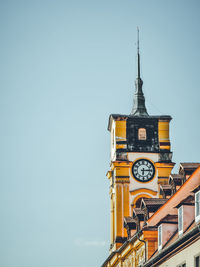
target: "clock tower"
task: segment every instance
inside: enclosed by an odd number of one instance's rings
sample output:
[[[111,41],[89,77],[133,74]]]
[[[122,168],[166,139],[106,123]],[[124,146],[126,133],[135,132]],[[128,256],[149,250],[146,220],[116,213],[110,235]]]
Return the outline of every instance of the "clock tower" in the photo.
[[[111,223],[111,237],[110,252],[114,251],[120,247],[126,240],[127,236],[126,230],[123,226],[124,222],[124,217],[132,216],[133,208],[139,207],[142,198],[161,198],[159,191],[159,185],[168,183],[169,176],[174,165],[172,161],[172,153],[170,148],[169,129],[169,124],[172,118],[168,115],[156,116],[152,116],[148,114],[145,104],[145,99],[142,88],[143,82],[140,76],[140,63],[139,40],[139,31],[138,34],[137,59],[137,77],[135,83],[135,91],[132,111],[130,115],[115,114],[111,114],[109,118],[108,129],[111,134],[111,156],[110,169],[106,175],[110,181]]]

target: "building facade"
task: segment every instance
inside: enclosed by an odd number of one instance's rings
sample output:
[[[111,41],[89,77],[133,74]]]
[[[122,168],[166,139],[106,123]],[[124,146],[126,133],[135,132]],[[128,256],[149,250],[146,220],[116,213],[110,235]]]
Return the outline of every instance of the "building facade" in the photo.
[[[200,170],[198,163],[181,163],[178,174],[170,174],[174,165],[172,161],[172,153],[170,144],[169,129],[170,122],[172,118],[168,115],[164,115],[152,116],[148,114],[145,104],[145,99],[142,88],[143,82],[140,76],[140,64],[139,37],[138,39],[137,62],[137,77],[135,83],[136,88],[134,96],[133,107],[130,115],[116,114],[111,114],[109,118],[108,126],[111,136],[111,150],[110,169],[107,174],[110,184],[110,254],[102,266],[108,267],[113,266],[125,266],[129,267],[134,266],[180,266],[165,262],[160,265],[147,264],[154,259],[162,255],[164,246],[166,247],[169,242],[178,230],[179,216],[178,217],[179,208],[182,207],[182,212],[186,214],[185,217],[190,216],[190,227],[194,223],[193,228],[197,227],[198,222],[193,222],[195,217],[195,203],[194,198],[200,182],[200,175],[196,179],[195,186],[191,186],[183,193],[181,193],[190,180],[195,169]],[[181,267],[185,267],[184,263],[179,262],[179,256],[176,254],[173,261],[182,264]],[[199,247],[200,253],[199,238],[196,244],[192,242],[191,246]],[[183,229],[181,234],[186,234],[188,225]],[[198,249],[194,250],[198,258]],[[177,238],[174,242],[180,239],[177,233]]]

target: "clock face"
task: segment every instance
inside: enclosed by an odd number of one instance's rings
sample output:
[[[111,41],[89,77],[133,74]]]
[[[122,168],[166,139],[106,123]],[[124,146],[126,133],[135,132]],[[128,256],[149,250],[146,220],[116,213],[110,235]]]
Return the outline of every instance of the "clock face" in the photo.
[[[153,179],[153,178],[155,174],[155,168],[151,161],[150,161],[146,159],[140,159],[135,162],[132,167],[132,173],[135,179],[141,182],[147,182]]]

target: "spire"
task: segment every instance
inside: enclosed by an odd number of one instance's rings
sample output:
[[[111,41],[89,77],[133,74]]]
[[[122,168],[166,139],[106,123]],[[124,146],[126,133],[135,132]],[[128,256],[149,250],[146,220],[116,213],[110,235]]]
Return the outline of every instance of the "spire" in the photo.
[[[143,82],[141,78],[140,77],[140,60],[139,43],[139,28],[137,28],[137,77],[135,83],[136,90],[135,91],[134,97],[133,106],[132,110],[131,115],[136,116],[149,116],[147,112],[145,104],[145,100],[144,95],[142,89]]]
[[[140,61],[139,46],[139,29],[137,26],[137,61],[138,67],[137,65],[138,69],[138,78],[140,78]]]

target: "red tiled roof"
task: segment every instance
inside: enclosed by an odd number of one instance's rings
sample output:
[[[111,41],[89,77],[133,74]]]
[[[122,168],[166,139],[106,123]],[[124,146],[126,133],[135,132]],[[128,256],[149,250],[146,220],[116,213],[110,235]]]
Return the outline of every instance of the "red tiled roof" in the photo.
[[[149,218],[147,223],[150,227],[151,226],[158,224],[158,222],[170,212],[170,214],[176,214],[177,210],[173,208],[176,206],[183,200],[188,196],[191,195],[191,191],[195,189],[200,183],[200,167],[193,172],[193,173],[179,189],[166,203]]]
[[[163,248],[165,248],[169,246],[175,242],[179,237],[178,231],[178,229],[171,238],[172,239],[168,239],[170,240],[165,244]],[[196,226],[195,222],[193,221],[191,225],[187,228],[183,235],[187,234],[188,232]]]

